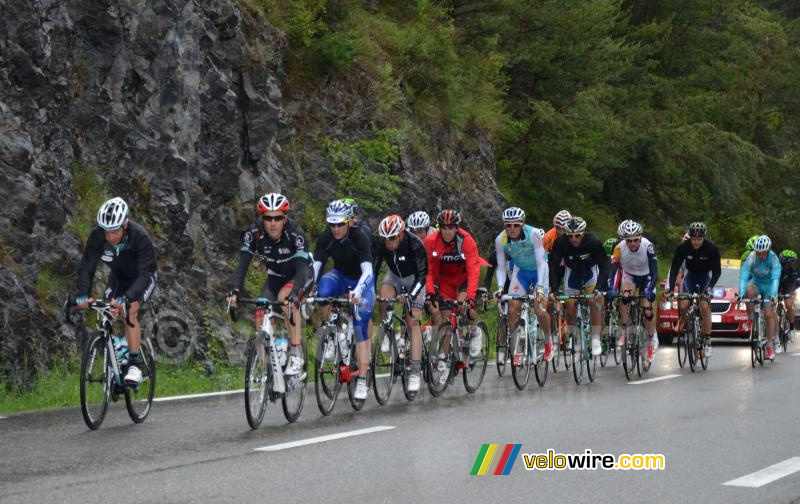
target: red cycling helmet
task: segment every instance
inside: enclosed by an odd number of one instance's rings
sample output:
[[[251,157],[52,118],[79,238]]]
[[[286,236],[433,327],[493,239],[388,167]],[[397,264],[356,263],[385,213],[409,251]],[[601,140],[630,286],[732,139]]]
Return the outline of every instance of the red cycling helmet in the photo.
[[[455,210],[451,209],[444,209],[438,214],[437,219],[437,223],[441,226],[448,226],[452,225],[459,226],[461,222],[461,216],[459,212]]]

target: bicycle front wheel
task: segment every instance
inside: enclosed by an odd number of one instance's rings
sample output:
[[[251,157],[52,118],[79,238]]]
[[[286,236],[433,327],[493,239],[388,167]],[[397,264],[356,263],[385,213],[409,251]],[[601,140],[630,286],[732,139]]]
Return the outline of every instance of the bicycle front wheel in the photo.
[[[248,423],[252,429],[257,429],[265,415],[271,383],[271,367],[269,363],[269,354],[265,342],[265,336],[263,332],[259,332],[254,340],[248,343],[246,374],[245,379],[245,410]]]
[[[504,376],[506,371],[506,361],[509,357],[508,346],[507,322],[505,316],[501,315],[498,320],[498,325],[496,343],[496,351],[495,355],[497,372],[500,377]],[[499,358],[501,352],[504,354],[502,359]]]
[[[87,426],[92,430],[98,429],[102,423],[106,413],[110,397],[113,377],[113,373],[104,332],[94,332],[90,336],[82,357],[81,365],[80,388],[81,412]]]
[[[570,356],[572,364],[573,376],[576,384],[580,385],[583,377],[583,360],[581,344],[582,337],[579,335],[569,334],[568,341],[570,349]]]
[[[631,379],[635,370],[638,357],[636,347],[637,343],[636,338],[636,334],[633,326],[628,326],[624,329],[625,333],[624,344],[621,348],[623,369],[627,380]]]
[[[676,341],[676,345],[678,357],[678,361],[680,368],[684,367],[686,363],[688,352],[687,342],[687,338],[685,330],[685,326],[681,331],[677,333]]]
[[[511,347],[512,351],[511,360],[511,367],[513,380],[516,386],[519,390],[523,390],[527,385],[529,379],[530,369],[530,361],[528,349],[528,343],[525,324],[521,318],[517,323],[514,330],[510,336]]]
[[[475,356],[471,356],[468,351],[466,358],[466,363],[463,372],[463,380],[465,388],[468,393],[473,393],[478,390],[483,380],[488,363],[488,352],[489,344],[488,329],[486,325],[483,321],[476,323],[478,334],[471,337],[480,338],[480,353]]]
[[[308,373],[308,357],[307,346],[305,336],[301,334],[301,346],[300,350],[303,360],[303,366],[299,375],[293,376],[285,376],[285,392],[282,398],[282,407],[286,420],[291,423],[295,422],[299,417],[303,407],[306,393],[306,388]]]
[[[356,377],[359,370],[357,352],[357,344],[353,344],[351,348],[350,367],[350,381],[348,382],[347,389],[349,400],[352,407],[355,411],[359,411],[363,408],[365,401],[364,399],[359,399],[355,398],[355,393],[357,381]],[[366,382],[369,387],[371,379],[371,371],[367,371]]]
[[[319,410],[325,416],[330,415],[334,407],[342,385],[340,379],[340,363],[342,358],[337,340],[336,327],[330,324],[324,324],[317,332],[317,344],[316,348],[314,377],[315,387],[315,393]]]
[[[698,354],[699,327],[699,323],[696,317],[692,317],[688,322],[687,335],[687,352],[690,370],[695,373],[695,371]]]
[[[156,384],[156,359],[150,338],[143,337],[141,340],[140,353],[140,357],[141,361],[139,366],[142,373],[142,380],[136,387],[125,387],[125,394],[126,407],[130,417],[135,423],[142,423],[147,417],[150,411],[154,396]]]
[[[380,324],[376,329],[377,336],[373,345],[371,363],[373,388],[375,397],[377,401],[380,405],[384,405],[388,402],[395,379],[394,373],[397,355],[396,329],[390,325],[387,330],[384,324]]]
[[[535,343],[535,353],[536,357],[533,364],[535,377],[539,386],[542,387],[546,383],[549,364],[545,357],[546,357],[546,336],[542,334],[538,334]]]
[[[458,344],[454,339],[454,330],[448,321],[437,328],[433,336],[429,345],[428,362],[428,385],[429,391],[433,397],[438,397],[446,390],[453,365],[452,358],[453,360],[452,344]]]

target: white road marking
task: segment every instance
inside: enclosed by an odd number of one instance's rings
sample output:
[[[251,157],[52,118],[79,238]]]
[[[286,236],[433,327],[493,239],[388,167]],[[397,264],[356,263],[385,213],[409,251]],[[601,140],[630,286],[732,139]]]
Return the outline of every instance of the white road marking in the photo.
[[[800,457],[793,457],[758,471],[724,483],[722,485],[754,488],[758,488],[765,485],[796,472],[800,471]]]
[[[377,432],[394,429],[394,426],[376,426],[376,427],[328,435],[297,441],[262,447],[254,449],[254,451],[278,451],[296,447],[325,442],[333,440],[362,435]]]
[[[796,352],[798,353],[793,353],[790,355],[796,356],[800,356],[800,352]]]
[[[9,417],[6,416],[0,416],[0,419],[5,419]]]
[[[218,396],[236,394],[243,393],[245,389],[240,389],[238,390],[224,391],[216,392],[195,394],[174,396],[162,397],[154,398],[152,402],[160,402],[180,400],[197,398]]]
[[[378,378],[382,378],[386,377],[391,376],[391,373],[383,373],[375,375],[377,379]]]
[[[672,375],[667,375],[659,377],[638,381],[634,381],[627,383],[630,385],[639,385],[654,382],[671,379],[676,378],[682,376],[678,374],[670,374]]]

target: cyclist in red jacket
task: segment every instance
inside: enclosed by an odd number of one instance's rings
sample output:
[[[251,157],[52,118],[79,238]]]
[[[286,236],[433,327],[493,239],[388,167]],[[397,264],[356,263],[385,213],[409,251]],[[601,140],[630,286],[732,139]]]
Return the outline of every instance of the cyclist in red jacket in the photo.
[[[453,209],[446,209],[441,211],[436,218],[440,229],[427,237],[424,242],[428,257],[428,274],[426,284],[426,291],[430,300],[429,305],[434,325],[440,325],[449,314],[449,310],[439,310],[439,300],[454,301],[468,301],[467,316],[469,320],[470,342],[470,354],[473,358],[480,354],[482,343],[479,330],[476,325],[477,317],[475,303],[480,273],[480,258],[477,246],[472,236],[466,231],[460,228],[461,214]]]

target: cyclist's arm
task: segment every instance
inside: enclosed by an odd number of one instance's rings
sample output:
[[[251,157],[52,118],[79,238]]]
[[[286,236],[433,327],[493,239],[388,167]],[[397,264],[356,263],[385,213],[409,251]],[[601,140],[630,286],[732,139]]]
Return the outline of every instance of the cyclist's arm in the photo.
[[[497,265],[495,272],[498,288],[502,288],[505,284],[506,278],[508,274],[507,267],[508,267],[504,249],[503,247],[502,238],[503,233],[502,233],[495,238],[495,254]]]
[[[88,297],[91,295],[92,283],[99,258],[102,253],[102,241],[98,240],[105,240],[101,229],[98,236],[97,227],[90,235],[79,266],[77,277],[77,285],[78,295]]]
[[[480,258],[476,243],[471,236],[467,236],[463,243],[467,272],[467,295],[468,299],[475,299],[477,295],[477,290],[480,278]]]
[[[674,292],[676,278],[681,268],[681,264],[685,259],[685,254],[683,251],[683,243],[677,247],[677,248],[673,257],[670,269],[669,276],[668,289],[668,293]]]
[[[715,245],[712,251],[711,259],[712,269],[712,276],[708,286],[708,290],[714,288],[721,275],[721,260],[719,250]]]
[[[537,287],[541,289],[543,293],[547,294],[549,283],[549,274],[548,267],[542,240],[537,232],[533,232],[531,238],[531,243],[534,249],[537,265]]]
[[[561,240],[556,239],[548,257],[548,273],[550,285],[550,291],[555,294],[558,290],[558,287],[561,281],[559,277],[559,266],[562,260],[560,248]]]
[[[414,284],[411,290],[410,295],[412,299],[416,297],[422,289],[426,288],[428,270],[427,253],[422,241],[417,237],[413,235],[410,235],[411,245],[411,249],[414,256],[414,260],[416,268],[415,279]]]
[[[610,262],[607,254],[599,241],[595,239],[592,254],[599,269],[597,281],[597,286],[602,289],[604,287],[608,285],[608,278],[610,267]]]
[[[327,248],[329,240],[330,231],[327,230],[318,237],[315,248],[313,261],[314,279],[314,284],[318,283],[323,269],[328,260],[329,255],[328,254]]]
[[[157,270],[157,263],[153,243],[149,238],[142,237],[137,248],[137,270],[138,276],[124,295],[130,300],[136,300],[141,298],[144,294],[150,280],[151,275]]]
[[[741,263],[739,283],[738,285],[739,291],[739,296],[744,297],[746,292],[746,287],[751,275],[750,272],[750,263],[749,258]]]
[[[621,264],[621,243],[618,243],[615,247],[612,253],[610,264],[610,268],[609,279],[608,284],[610,288],[616,288],[616,281]]]
[[[255,245],[257,228],[243,233],[242,242],[238,264],[231,276],[229,282],[229,288],[233,290],[240,289],[244,283],[245,276],[250,263],[255,253]]]
[[[362,297],[364,290],[368,287],[370,282],[372,281],[373,275],[372,263],[369,261],[365,261],[360,263],[361,269],[361,275],[354,290],[354,294],[358,297]]]
[[[435,285],[439,278],[439,262],[438,257],[434,257],[435,242],[431,237],[436,235],[432,235],[424,242],[426,250],[428,266],[428,273],[426,283],[426,293],[430,295],[435,295],[436,291]]]
[[[781,270],[781,266],[779,260],[774,252],[770,252],[772,262],[771,277],[771,297],[776,300],[779,292]]]
[[[650,277],[647,288],[655,292],[657,284],[658,278],[658,273],[657,258],[654,246],[651,242],[648,246],[647,254]]]

